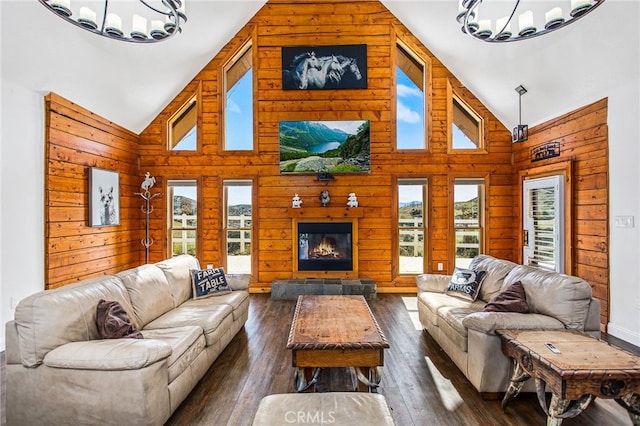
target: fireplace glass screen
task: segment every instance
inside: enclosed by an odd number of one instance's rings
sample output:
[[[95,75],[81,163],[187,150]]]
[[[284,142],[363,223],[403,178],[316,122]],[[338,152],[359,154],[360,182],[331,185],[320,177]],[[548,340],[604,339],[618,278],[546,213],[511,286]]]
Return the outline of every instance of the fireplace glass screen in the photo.
[[[352,250],[352,223],[298,223],[298,271],[349,271],[353,270]]]

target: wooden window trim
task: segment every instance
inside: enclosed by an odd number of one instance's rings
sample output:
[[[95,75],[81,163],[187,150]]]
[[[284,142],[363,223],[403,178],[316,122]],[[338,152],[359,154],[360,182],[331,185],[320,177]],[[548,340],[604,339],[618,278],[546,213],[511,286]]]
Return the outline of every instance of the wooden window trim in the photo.
[[[202,155],[202,85],[200,81],[194,81],[174,100],[174,106],[170,114],[163,127],[163,132],[164,150],[172,155]],[[196,150],[173,150],[171,146],[172,142],[171,138],[172,126],[172,122],[179,117],[190,104],[195,97],[196,105]]]
[[[417,153],[426,154],[431,154],[432,128],[432,101],[433,97],[432,72],[432,60],[430,55],[421,44],[416,42],[411,34],[402,25],[393,25],[390,48],[394,53],[391,58],[391,76],[393,84],[391,86],[391,116],[393,117],[391,130],[393,142],[391,148],[391,153],[406,154],[413,154]],[[398,61],[396,51],[398,46],[400,46],[415,59],[424,64],[424,81],[423,85],[424,95],[424,120],[425,124],[424,135],[424,147],[420,149],[401,149],[397,148],[397,126],[395,125],[397,118],[397,93],[396,82],[397,80],[396,69]]]
[[[447,81],[447,154],[488,154],[486,139],[488,134],[488,126],[489,120],[487,116],[473,107],[472,101],[465,96],[464,90],[455,87],[449,78]],[[480,121],[479,128],[479,140],[480,144],[478,148],[462,149],[453,147],[453,134],[452,129],[454,112],[453,104],[454,100],[466,109],[469,114],[477,116]]]
[[[393,258],[392,265],[392,280],[395,285],[404,286],[411,286],[415,285],[415,274],[401,274],[399,268],[399,234],[398,226],[399,216],[397,207],[399,203],[399,195],[398,190],[399,182],[403,180],[425,180],[425,190],[426,194],[423,194],[423,213],[424,245],[423,268],[424,273],[430,273],[431,257],[431,249],[432,245],[430,227],[430,199],[432,179],[430,175],[422,175],[418,176],[410,174],[399,174],[392,177],[393,184],[392,193],[392,204],[391,219],[393,224],[392,245],[392,254]]]
[[[170,175],[164,177],[164,193],[167,194],[162,214],[162,218],[164,225],[164,232],[165,236],[162,240],[163,245],[162,249],[168,259],[173,256],[172,248],[170,245],[171,237],[169,223],[170,215],[169,211],[172,202],[169,195],[169,182],[174,181],[196,181],[197,196],[196,204],[198,215],[197,214],[198,221],[196,229],[196,257],[203,260],[203,243],[202,236],[203,232],[202,224],[204,211],[202,202],[203,198],[203,180],[201,176],[187,175]]]
[[[235,150],[226,148],[226,96],[227,92],[226,73],[237,61],[241,60],[249,49],[251,50],[251,68],[255,71],[258,63],[257,44],[257,32],[255,26],[249,26],[249,36],[238,44],[238,47],[231,52],[219,68],[218,74],[220,77],[219,92],[218,96],[219,100],[219,127],[218,132],[219,136],[218,155],[224,156],[233,155],[246,155],[259,153],[258,147],[257,116],[258,111],[257,106],[257,98],[255,94],[258,86],[258,79],[257,72],[253,72],[252,77],[253,94],[252,105],[253,120],[252,139],[252,149],[248,150]]]
[[[490,176],[485,173],[457,173],[449,175],[449,186],[448,190],[450,195],[448,206],[449,210],[449,230],[450,242],[448,246],[449,273],[452,273],[455,266],[456,252],[455,235],[456,229],[454,224],[455,218],[454,219],[455,185],[455,181],[460,179],[479,180],[483,180],[484,184],[483,196],[481,209],[482,211],[481,225],[482,233],[481,231],[480,254],[486,253],[486,240],[490,230],[490,212],[489,208],[488,195],[490,188]]]

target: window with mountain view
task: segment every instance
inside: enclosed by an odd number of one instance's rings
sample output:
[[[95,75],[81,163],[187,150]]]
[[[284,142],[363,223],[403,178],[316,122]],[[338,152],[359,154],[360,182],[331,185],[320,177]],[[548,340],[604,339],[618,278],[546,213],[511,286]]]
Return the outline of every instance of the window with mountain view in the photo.
[[[406,47],[398,43],[396,51],[396,148],[401,150],[418,149],[425,149],[426,145],[425,128],[425,65]]]
[[[473,257],[483,252],[483,233],[484,179],[455,179],[454,184],[454,215],[453,219],[455,232],[454,246],[455,254],[455,267],[467,268]]]
[[[426,227],[425,218],[425,206],[427,182],[426,179],[399,179],[397,182],[398,204],[398,224],[397,228],[398,232],[399,274],[419,274],[425,272],[425,253],[426,249],[425,244]]]
[[[252,49],[249,43],[224,67],[224,88],[225,92],[224,101],[224,150],[253,150],[253,139],[253,88],[252,65]]]
[[[252,247],[253,225],[252,213],[253,195],[253,182],[249,180],[225,180],[223,184],[224,192],[224,224],[226,272],[238,274],[252,274]]]
[[[168,211],[169,245],[170,251],[169,256],[176,256],[182,254],[189,254],[197,257],[197,242],[198,228],[197,205],[197,181],[193,180],[169,180],[167,184],[169,207]]]

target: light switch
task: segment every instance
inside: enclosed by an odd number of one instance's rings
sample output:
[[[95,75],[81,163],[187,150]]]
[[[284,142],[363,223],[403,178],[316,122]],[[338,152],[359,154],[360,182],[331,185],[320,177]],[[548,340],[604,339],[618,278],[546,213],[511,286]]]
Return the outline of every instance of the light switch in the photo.
[[[634,226],[634,216],[615,216],[615,226],[619,228],[633,228]]]
[[[443,263],[439,262],[441,263],[437,263],[437,269],[438,271],[442,271],[443,269]]]

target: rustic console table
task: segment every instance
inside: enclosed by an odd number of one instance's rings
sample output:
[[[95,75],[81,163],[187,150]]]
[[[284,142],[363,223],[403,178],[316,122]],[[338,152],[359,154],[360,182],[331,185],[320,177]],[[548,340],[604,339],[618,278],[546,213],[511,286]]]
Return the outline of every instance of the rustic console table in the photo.
[[[578,416],[596,397],[614,399],[627,409],[634,425],[640,425],[640,358],[624,351],[613,347],[602,341],[575,330],[499,330],[495,332],[502,338],[502,349],[504,353],[515,360],[515,367],[509,388],[502,402],[503,409],[520,391],[525,381],[531,378],[535,379],[539,403],[547,416],[547,426],[561,425],[563,419]],[[552,391],[552,398],[548,409],[545,396],[545,385]],[[554,353],[546,344],[551,343],[560,353]]]

